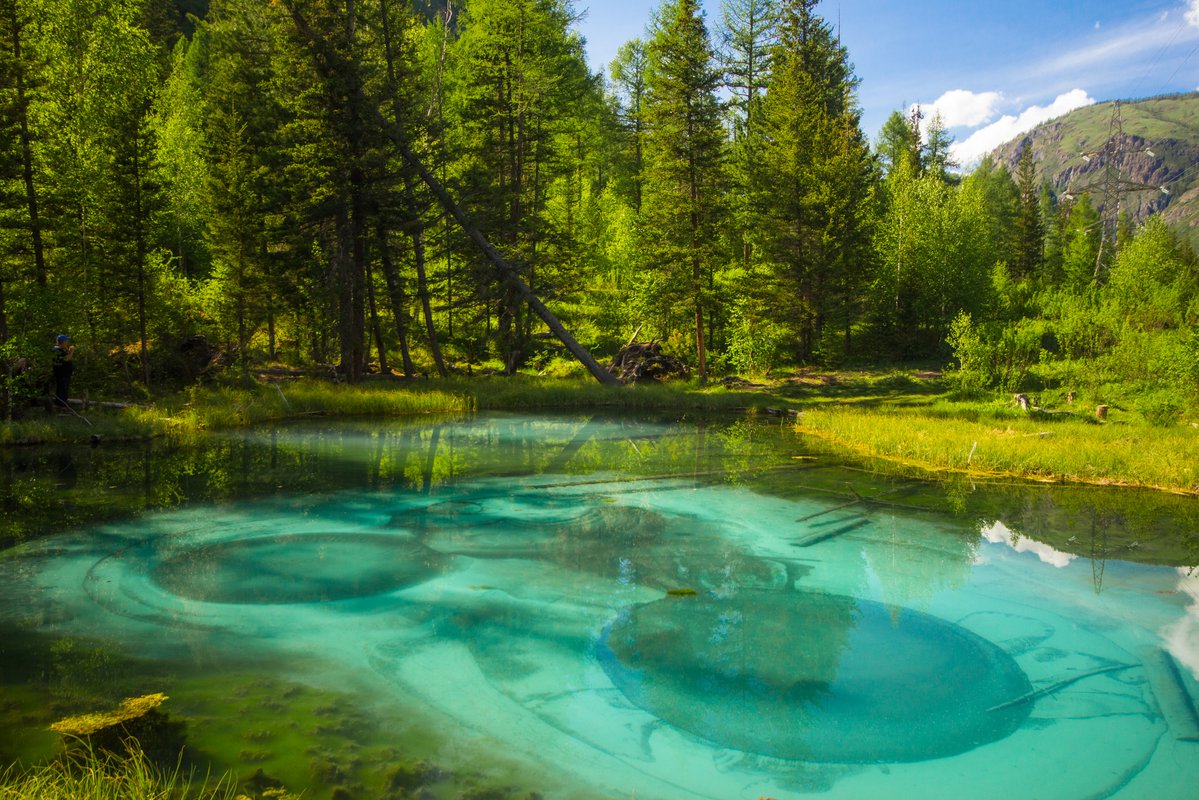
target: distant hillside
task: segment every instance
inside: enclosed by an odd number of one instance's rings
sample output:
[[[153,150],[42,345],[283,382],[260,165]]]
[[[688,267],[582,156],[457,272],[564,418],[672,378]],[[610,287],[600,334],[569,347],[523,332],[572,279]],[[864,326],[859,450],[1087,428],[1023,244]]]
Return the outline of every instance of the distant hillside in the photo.
[[[1199,246],[1199,92],[1131,101],[1121,101],[1124,156],[1120,164],[1120,177],[1127,183],[1166,188],[1168,195],[1157,188],[1123,191],[1122,206],[1137,224],[1157,212]],[[1108,139],[1113,113],[1112,101],[1082,108],[1044,124],[1025,135],[996,149],[993,157],[1013,170],[1025,147],[1031,142],[1039,176],[1049,181],[1057,193],[1079,194],[1089,189],[1096,207],[1103,206],[1103,165],[1100,159],[1084,157],[1099,150]]]

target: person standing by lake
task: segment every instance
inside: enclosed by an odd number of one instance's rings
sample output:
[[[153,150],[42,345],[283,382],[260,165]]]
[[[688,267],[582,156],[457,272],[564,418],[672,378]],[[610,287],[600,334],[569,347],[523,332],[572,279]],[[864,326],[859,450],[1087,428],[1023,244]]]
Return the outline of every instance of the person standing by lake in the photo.
[[[69,336],[62,334],[57,337],[52,351],[53,355],[52,366],[55,396],[58,402],[64,407],[68,407],[69,391],[71,378],[74,367],[75,346]]]

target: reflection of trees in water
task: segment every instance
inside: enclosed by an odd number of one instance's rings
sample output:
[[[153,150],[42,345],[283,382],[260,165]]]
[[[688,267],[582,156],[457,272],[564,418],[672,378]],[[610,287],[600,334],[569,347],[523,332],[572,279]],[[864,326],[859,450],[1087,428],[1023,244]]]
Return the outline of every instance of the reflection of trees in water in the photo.
[[[874,517],[875,546],[863,548],[870,570],[879,582],[883,603],[894,608],[905,606],[923,609],[931,598],[941,592],[961,587],[967,580],[978,552],[979,540],[974,531],[965,529],[956,530],[929,524],[928,520],[905,518],[892,510]]]
[[[1145,490],[1092,487],[993,486],[981,485],[970,499],[967,512],[976,518],[1001,520],[1012,530],[1064,552],[1094,560],[1096,584],[1101,584],[1106,559],[1181,566],[1192,565],[1199,559],[1199,503],[1195,498]]]
[[[727,483],[790,499],[807,490],[852,499],[847,483],[863,496],[875,496],[896,486],[893,477],[862,471],[845,472],[825,455],[814,460],[791,428],[776,421],[749,418],[676,424],[653,416],[614,418],[590,415],[573,418],[503,416],[458,420],[342,422],[324,426],[300,425],[208,437],[192,444],[159,439],[136,444],[58,449],[6,448],[0,454],[0,545],[181,503],[211,502],[285,493],[320,493],[352,488],[403,489],[429,494],[460,479],[538,474],[586,475],[597,471],[630,478],[659,474],[689,475],[704,483]],[[1193,499],[1143,491],[1017,484],[992,485],[960,479],[947,483],[926,482],[900,500],[917,508],[937,509],[969,520],[998,519],[1022,534],[1083,557],[1099,556],[1182,565],[1199,562],[1199,504]],[[929,567],[936,559],[906,561],[911,537],[902,508],[890,515],[876,508],[870,517],[895,544],[889,556],[874,555],[872,566],[887,581],[910,584],[899,596],[921,590],[921,569],[942,571],[950,566]],[[955,537],[936,545],[952,564],[970,563],[970,542]],[[932,574],[933,584],[956,585],[956,576]],[[1098,547],[1091,549],[1091,520],[1096,522]]]

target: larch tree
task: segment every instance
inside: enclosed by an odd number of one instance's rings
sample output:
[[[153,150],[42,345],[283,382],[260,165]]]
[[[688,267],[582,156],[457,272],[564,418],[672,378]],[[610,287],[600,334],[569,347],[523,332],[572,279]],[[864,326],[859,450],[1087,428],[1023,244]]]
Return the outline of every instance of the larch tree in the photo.
[[[948,132],[941,114],[937,111],[930,120],[924,135],[924,141],[921,151],[921,164],[924,171],[933,173],[948,184],[956,181],[951,169],[960,166],[951,153],[953,138]]]
[[[26,351],[39,333],[35,299],[41,294],[47,278],[40,190],[42,174],[35,162],[34,131],[31,124],[30,106],[38,83],[38,66],[33,57],[29,31],[33,11],[25,0],[3,0],[0,4],[0,143],[0,245],[0,349],[0,368],[8,363],[10,354]],[[15,334],[18,341],[9,342]]]
[[[592,87],[583,56],[581,40],[569,29],[574,15],[566,0],[477,0],[469,5],[451,65],[449,107],[456,172],[468,211],[487,237],[517,266],[521,277],[533,291],[552,296],[569,276],[560,269],[572,256],[569,238],[548,212],[549,197],[571,159],[569,151],[578,142],[565,135]],[[506,371],[513,372],[530,358],[535,316],[512,285],[497,286],[481,272],[476,288],[491,302],[496,314],[495,340]]]
[[[144,7],[138,0],[111,2],[45,0],[40,4],[39,47],[47,64],[42,94],[34,115],[41,137],[47,171],[48,205],[55,206],[55,247],[59,271],[69,275],[69,280],[48,278],[58,300],[59,313],[74,315],[74,328],[82,326],[92,341],[122,355],[118,364],[128,385],[140,382],[145,390],[150,384],[149,341],[152,315],[163,262],[153,251],[152,222],[158,201],[153,171],[156,143],[150,115],[160,79],[160,50],[141,23]]]
[[[731,95],[729,105],[732,133],[730,153],[730,182],[733,194],[731,203],[742,268],[749,268],[753,252],[753,242],[758,223],[755,209],[761,204],[764,136],[760,122],[763,98],[771,75],[771,63],[778,40],[778,13],[776,0],[726,0],[722,5],[722,23],[719,28],[719,54],[723,69],[725,84]]]
[[[890,174],[906,162],[911,166],[918,166],[920,149],[920,140],[901,111],[893,111],[880,130],[875,146],[875,151],[886,174]]]
[[[644,141],[646,132],[645,115],[647,55],[645,43],[638,38],[622,44],[609,68],[617,106],[617,114],[626,138],[632,189],[632,203],[635,210],[640,211],[642,199]]]
[[[33,57],[29,31],[33,10],[28,0],[3,0],[0,4],[0,133],[5,145],[0,151],[0,180],[5,183],[0,198],[0,211],[4,216],[3,230],[20,233],[4,247],[5,252],[24,254],[32,269],[32,277],[38,286],[46,286],[47,270],[43,241],[38,180],[41,176],[34,162],[34,146],[30,107],[39,80],[37,60]],[[2,289],[0,289],[0,329],[4,322]],[[6,338],[6,331],[0,330],[0,343]],[[0,285],[5,278],[0,274]]]
[[[284,216],[286,194],[280,178],[285,150],[281,136],[286,118],[276,87],[276,65],[283,40],[284,19],[277,8],[243,0],[216,0],[191,47],[204,46],[209,54],[203,78],[205,113],[201,133],[205,154],[205,197],[209,207],[205,236],[213,263],[210,279],[213,288],[210,314],[220,322],[220,333],[237,337],[229,348],[245,368],[251,339],[259,327],[266,326],[268,357],[276,357],[278,316],[288,299],[296,294],[293,281],[284,281],[275,251],[289,252],[288,238],[273,230]]]

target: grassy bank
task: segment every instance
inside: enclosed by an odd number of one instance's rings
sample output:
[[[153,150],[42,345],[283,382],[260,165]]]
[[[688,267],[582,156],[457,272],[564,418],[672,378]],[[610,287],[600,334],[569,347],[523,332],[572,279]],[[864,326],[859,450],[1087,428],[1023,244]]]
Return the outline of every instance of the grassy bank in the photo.
[[[1045,480],[1148,487],[1186,493],[1199,492],[1199,429],[1187,426],[1160,427],[1134,422],[1091,423],[1077,417],[1038,416],[970,403],[955,404],[943,402],[925,407],[854,406],[820,405],[804,411],[797,418],[797,429],[849,452],[922,469],[992,476],[999,475]]]
[[[483,411],[581,411],[758,412],[770,408],[801,412],[796,427],[838,449],[900,465],[938,471],[1156,488],[1179,492],[1199,492],[1199,429],[1190,422],[1165,426],[1114,405],[1110,420],[1099,424],[1080,413],[1022,412],[1007,398],[967,401],[951,400],[943,381],[894,372],[795,376],[741,392],[682,383],[609,388],[588,379],[556,379],[519,376],[338,385],[314,380],[196,388],[149,405],[116,410],[46,416],[40,412],[0,427],[0,444],[85,442],[167,435],[185,437],[209,431],[297,419],[328,417],[408,417],[433,414],[454,415]]]
[[[311,417],[402,417],[433,414],[460,415],[478,410],[659,410],[720,412],[787,404],[785,399],[758,392],[732,392],[719,387],[702,389],[688,384],[634,386],[618,389],[602,386],[589,379],[551,379],[520,376],[402,382],[381,382],[350,386],[312,380],[221,387],[199,387],[149,404],[114,410],[95,409],[49,415],[39,411],[0,427],[0,444],[77,443],[98,439],[124,439],[168,435],[185,436],[201,432]]]

